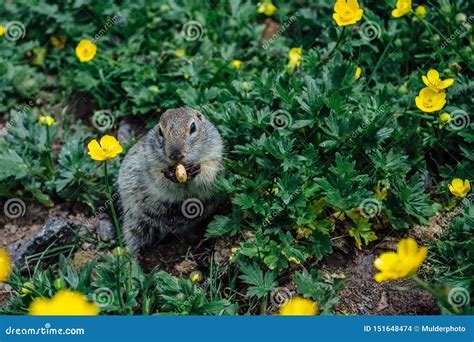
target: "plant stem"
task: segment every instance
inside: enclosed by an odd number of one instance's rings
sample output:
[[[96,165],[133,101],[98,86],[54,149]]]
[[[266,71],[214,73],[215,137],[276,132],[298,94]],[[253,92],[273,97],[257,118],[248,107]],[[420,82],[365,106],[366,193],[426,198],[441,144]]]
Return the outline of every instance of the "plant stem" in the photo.
[[[418,18],[428,30],[431,35],[434,33],[430,30],[432,29],[443,38],[443,40],[447,41],[447,40],[441,31],[435,27],[435,26],[430,23],[426,21],[421,17],[414,11],[412,11],[416,18]],[[453,45],[452,47],[453,49],[463,61],[469,64],[468,60],[465,57],[458,49],[457,47]],[[435,48],[437,54],[439,54],[444,63],[444,58],[439,50]]]
[[[116,272],[115,270],[116,276],[116,289],[118,297],[121,310],[124,311],[124,305],[123,298],[121,292],[121,287],[120,282],[121,284],[120,277],[121,273],[120,262],[120,258],[117,258],[116,261]]]
[[[123,248],[123,244],[121,232],[119,222],[116,213],[112,197],[108,176],[107,161],[105,161],[104,164],[105,179],[106,187],[106,191],[108,200],[110,203],[111,211],[115,226],[118,240],[119,244],[120,247]]]
[[[342,29],[335,46],[332,49],[329,53],[327,57],[328,58],[323,59],[317,64],[316,68],[317,68],[328,61],[330,61],[329,60],[340,47],[342,43],[345,33],[346,28],[345,25]]]
[[[261,304],[260,311],[261,315],[266,315],[267,303],[267,297],[264,297]]]
[[[50,129],[49,125],[46,125],[46,136],[47,142],[46,140],[47,146],[48,157],[47,160],[47,167],[49,171],[51,180],[53,178],[54,170],[52,156],[51,142],[50,135]]]

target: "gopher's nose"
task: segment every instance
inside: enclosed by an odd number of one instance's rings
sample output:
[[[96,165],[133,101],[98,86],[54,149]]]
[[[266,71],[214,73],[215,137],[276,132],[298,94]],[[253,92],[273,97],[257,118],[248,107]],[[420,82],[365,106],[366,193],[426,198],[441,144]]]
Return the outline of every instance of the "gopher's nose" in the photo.
[[[173,150],[169,156],[170,159],[174,161],[181,161],[184,157],[184,156],[180,150]]]

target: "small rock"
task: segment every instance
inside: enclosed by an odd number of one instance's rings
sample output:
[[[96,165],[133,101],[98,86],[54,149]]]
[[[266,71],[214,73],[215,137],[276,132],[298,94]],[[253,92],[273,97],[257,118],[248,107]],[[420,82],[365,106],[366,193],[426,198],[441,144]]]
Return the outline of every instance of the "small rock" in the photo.
[[[95,249],[95,245],[91,243],[85,242],[81,245],[81,248],[86,251],[90,251]]]
[[[117,134],[117,138],[120,142],[124,142],[129,141],[133,133],[133,128],[131,123],[126,120],[122,120],[120,123],[119,128]]]
[[[187,274],[189,273],[197,267],[197,263],[195,261],[191,260],[184,260],[178,264],[177,264],[173,267],[179,272],[183,274]]]
[[[83,238],[90,235],[90,233],[89,229],[85,226],[80,225],[82,226],[79,227],[79,231],[78,233],[79,237],[83,237]]]
[[[375,310],[378,312],[379,312],[385,309],[389,306],[388,299],[388,295],[386,291],[383,291],[379,302]]]
[[[107,242],[113,240],[116,236],[116,231],[114,225],[111,220],[107,219],[100,219],[96,227],[97,234],[102,241]]]
[[[30,237],[15,244],[8,249],[11,256],[14,266],[22,272],[27,271],[30,266],[34,267],[37,261],[29,260],[29,256],[44,252],[53,242],[55,246],[60,246],[70,244],[74,238],[74,234],[72,226],[67,223],[56,218],[49,218],[43,226],[34,234]]]

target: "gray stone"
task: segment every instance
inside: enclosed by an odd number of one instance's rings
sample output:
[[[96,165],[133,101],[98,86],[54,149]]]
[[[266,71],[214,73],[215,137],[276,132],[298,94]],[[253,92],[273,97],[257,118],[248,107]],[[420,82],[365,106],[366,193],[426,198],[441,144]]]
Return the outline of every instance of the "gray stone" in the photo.
[[[73,242],[75,234],[71,225],[54,217],[50,217],[46,222],[35,234],[9,247],[9,252],[11,256],[14,266],[23,272],[34,268],[38,260],[41,256],[37,255],[47,251],[47,247],[56,247],[70,244]]]
[[[107,242],[113,240],[116,236],[116,231],[114,225],[111,220],[107,219],[100,219],[96,227],[97,234],[100,239],[105,242]]]

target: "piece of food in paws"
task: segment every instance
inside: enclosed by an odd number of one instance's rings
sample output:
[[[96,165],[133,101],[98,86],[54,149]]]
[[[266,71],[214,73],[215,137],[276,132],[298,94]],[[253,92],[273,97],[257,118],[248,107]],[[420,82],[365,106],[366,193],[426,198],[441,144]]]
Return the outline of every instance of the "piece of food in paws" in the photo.
[[[177,179],[180,183],[185,183],[187,180],[187,172],[185,168],[182,164],[177,164],[175,174]]]

